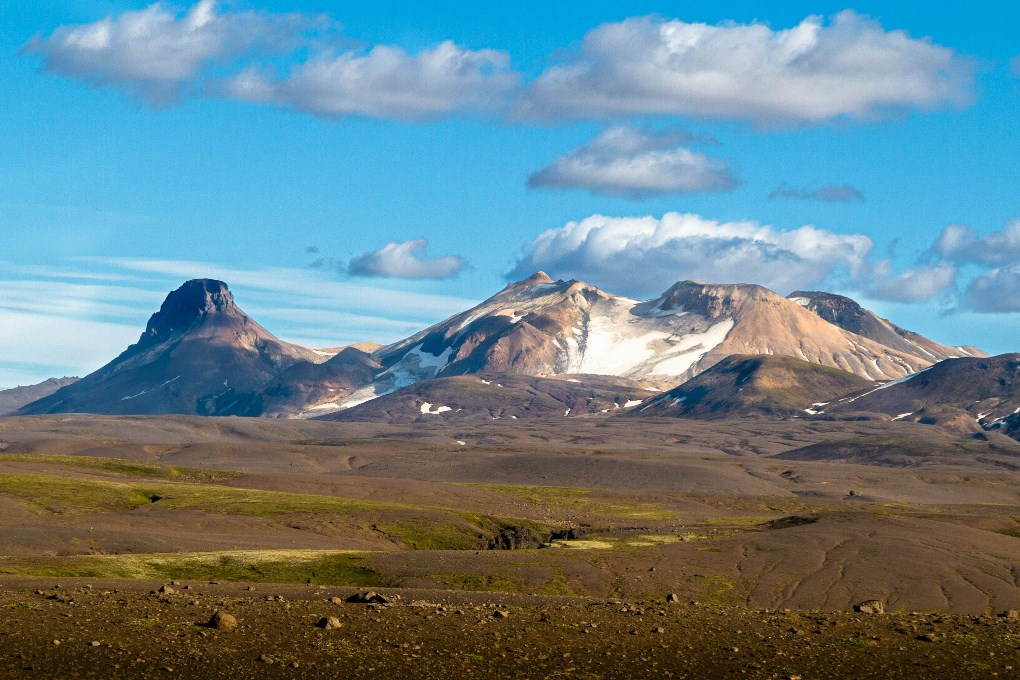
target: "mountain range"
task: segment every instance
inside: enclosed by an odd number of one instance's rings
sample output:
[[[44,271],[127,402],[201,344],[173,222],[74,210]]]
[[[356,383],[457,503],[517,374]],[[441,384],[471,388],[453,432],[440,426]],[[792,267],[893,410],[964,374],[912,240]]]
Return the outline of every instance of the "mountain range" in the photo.
[[[945,346],[884,320],[849,298],[824,292],[798,291],[787,298],[758,285],[678,281],[654,299],[641,301],[609,293],[582,281],[555,281],[542,272],[509,285],[485,301],[396,343],[316,350],[281,341],[239,309],[225,283],[208,279],[190,280],[169,295],[136,342],[99,370],[19,408],[17,415],[74,412],[113,414],[180,414],[290,417],[407,422],[462,418],[516,418],[626,412],[631,416],[720,417],[837,417],[852,410],[869,410],[878,418],[897,408],[868,394],[884,384],[912,385],[920,375],[941,375],[931,366],[949,362],[995,361],[976,348]],[[900,393],[889,386],[882,397]]]

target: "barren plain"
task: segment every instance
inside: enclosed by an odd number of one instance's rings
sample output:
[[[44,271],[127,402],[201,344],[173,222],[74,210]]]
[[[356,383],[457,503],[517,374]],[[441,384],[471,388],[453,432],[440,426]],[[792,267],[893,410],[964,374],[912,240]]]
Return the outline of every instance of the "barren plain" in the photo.
[[[896,677],[987,677],[1020,669],[1020,627],[1007,613],[1020,608],[1020,443],[991,431],[981,439],[909,422],[773,420],[702,421],[600,417],[538,420],[391,425],[173,416],[123,417],[65,415],[0,419],[0,606],[4,607],[0,669],[6,676],[80,677],[319,675],[336,667],[351,677],[641,677],[704,677],[732,672],[750,677],[845,677],[850,673]],[[401,595],[388,604],[330,603],[357,589]],[[241,625],[229,634],[203,625],[217,608],[234,613]],[[881,600],[885,615],[854,613],[854,604]],[[319,618],[336,615],[344,626],[330,631],[315,628]]]

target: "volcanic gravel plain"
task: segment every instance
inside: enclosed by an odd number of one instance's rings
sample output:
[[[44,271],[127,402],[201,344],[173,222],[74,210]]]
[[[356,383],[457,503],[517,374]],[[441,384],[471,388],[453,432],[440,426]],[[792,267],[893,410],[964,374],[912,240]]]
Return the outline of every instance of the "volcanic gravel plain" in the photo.
[[[910,422],[811,420],[693,420],[611,417],[393,425],[229,418],[71,416],[0,418],[0,673],[5,677],[720,677],[1016,677],[1020,668],[1020,443],[994,432],[980,438]],[[368,604],[344,601],[368,590],[381,595]],[[234,626],[209,624],[216,610],[231,615]],[[882,614],[853,610],[870,599],[881,603]]]

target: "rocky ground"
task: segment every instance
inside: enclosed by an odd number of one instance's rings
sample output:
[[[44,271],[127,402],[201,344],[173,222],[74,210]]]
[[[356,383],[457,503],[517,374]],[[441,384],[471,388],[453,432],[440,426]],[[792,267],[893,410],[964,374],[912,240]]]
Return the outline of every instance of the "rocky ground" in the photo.
[[[609,600],[439,591],[384,590],[379,602],[353,603],[344,600],[363,591],[328,587],[65,579],[24,579],[5,577],[0,583],[0,677],[93,678],[260,678],[264,677],[435,678],[631,678],[648,677],[847,678],[964,678],[1017,677],[1020,672],[1020,622],[1015,611],[975,617],[926,612],[867,613],[823,611],[755,610],[687,602]]]

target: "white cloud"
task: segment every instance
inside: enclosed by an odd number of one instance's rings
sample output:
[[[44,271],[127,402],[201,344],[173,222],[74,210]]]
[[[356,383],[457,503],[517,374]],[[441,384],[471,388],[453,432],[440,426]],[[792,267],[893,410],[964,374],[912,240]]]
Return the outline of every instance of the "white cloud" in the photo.
[[[555,276],[576,278],[589,281],[612,290],[640,296],[657,295],[677,280],[692,279],[716,282],[758,283],[780,292],[816,285],[835,273],[842,272],[855,276],[864,266],[873,246],[871,239],[861,234],[842,235],[809,226],[786,231],[754,222],[721,223],[692,214],[666,213],[660,220],[650,216],[620,218],[595,215],[545,232],[529,243],[511,275],[520,278],[542,269]]]
[[[1013,313],[1020,312],[1020,271],[1016,268],[1003,268],[984,273],[973,280],[968,286],[961,299],[961,304],[964,308],[983,313]]]
[[[846,203],[863,201],[865,196],[855,187],[848,185],[824,185],[814,189],[791,186],[784,184],[778,187],[769,194],[769,199],[818,200],[816,201]]]
[[[955,285],[958,272],[955,267],[945,264],[936,264],[931,266],[907,270],[897,275],[880,280],[867,291],[867,295],[876,299],[903,302],[916,302],[929,300],[952,289]]]
[[[517,85],[518,76],[510,71],[508,54],[494,50],[469,50],[447,41],[412,56],[397,46],[376,46],[366,53],[347,52],[337,55],[319,55],[295,67],[289,75],[281,79],[275,78],[260,68],[249,68],[232,79],[224,88],[228,96],[246,101],[275,104],[322,116],[337,117],[356,115],[410,120],[427,119],[458,111],[493,111],[502,108],[507,93]]]
[[[204,69],[213,63],[235,60],[257,46],[273,50],[309,22],[299,16],[248,12],[218,13],[215,0],[201,0],[182,14],[159,2],[139,11],[129,11],[91,23],[59,27],[48,36],[33,38],[25,47],[26,51],[44,56],[46,69],[99,86],[112,86],[124,88],[153,106],[165,106],[176,102],[184,92],[191,87]]]
[[[812,15],[793,28],[777,31],[761,23],[708,25],[653,17],[631,18],[597,27],[585,36],[581,49],[545,71],[532,86],[518,114],[529,117],[582,119],[653,115],[749,120],[760,124],[819,123],[838,118],[868,119],[901,109],[929,109],[970,101],[974,67],[971,61],[927,39],[916,39],[901,31],[885,31],[876,21],[846,10],[827,23]]]
[[[690,136],[676,130],[658,131],[618,126],[606,129],[589,142],[558,159],[550,166],[532,175],[528,181],[531,188],[588,189],[597,194],[638,198],[655,194],[677,194],[731,190],[739,184],[724,162],[680,145],[690,141]]]
[[[933,251],[939,256],[950,261],[960,263],[971,263],[987,265],[1020,264],[1020,220],[1009,220],[1003,230],[982,236],[970,227],[961,225],[950,225],[944,228],[933,247]]]
[[[422,238],[403,242],[391,242],[379,249],[354,258],[348,265],[348,273],[353,276],[413,279],[447,279],[458,275],[468,265],[460,256],[450,256],[434,258],[423,257],[429,245],[426,239]]]

